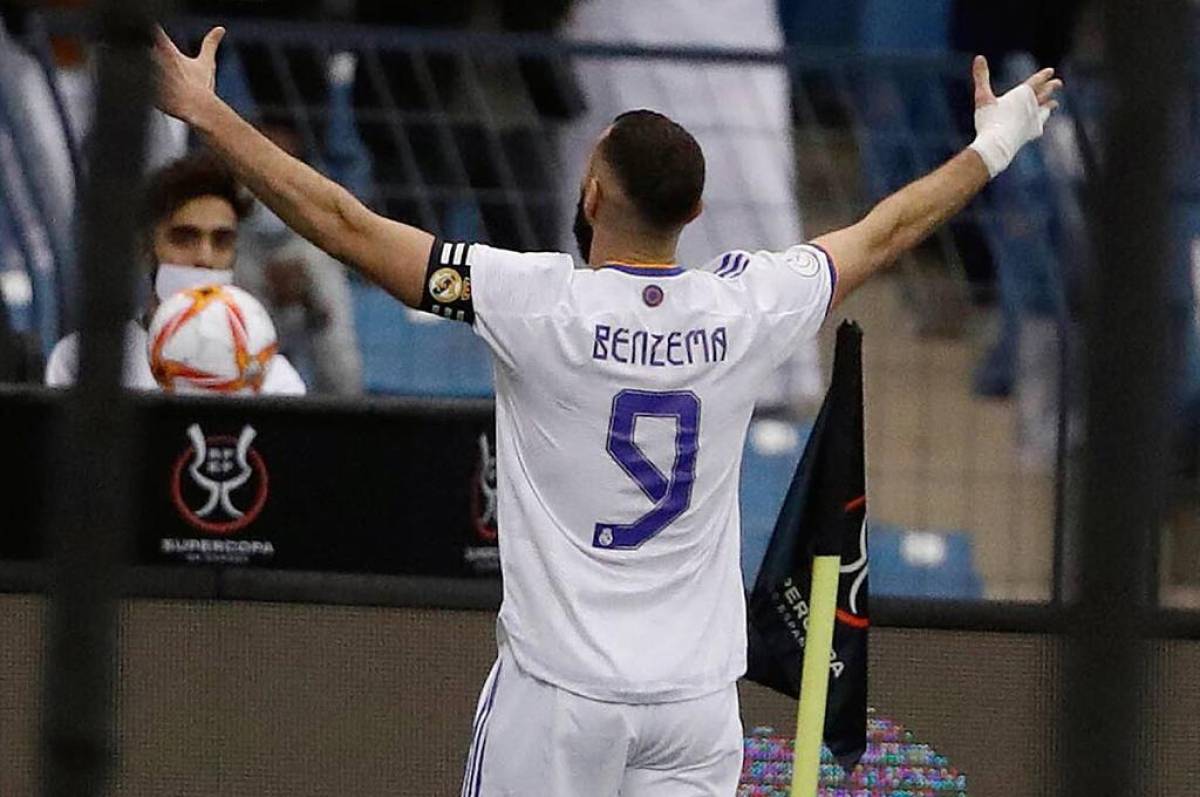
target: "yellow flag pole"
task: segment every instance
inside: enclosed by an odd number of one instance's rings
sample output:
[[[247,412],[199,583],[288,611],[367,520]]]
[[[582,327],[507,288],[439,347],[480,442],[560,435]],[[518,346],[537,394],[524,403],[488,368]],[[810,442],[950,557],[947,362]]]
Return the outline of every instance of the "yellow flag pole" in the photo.
[[[798,702],[791,797],[815,797],[818,788],[820,755],[826,710],[840,568],[840,556],[815,556],[813,562],[812,581],[802,673],[800,698]]]

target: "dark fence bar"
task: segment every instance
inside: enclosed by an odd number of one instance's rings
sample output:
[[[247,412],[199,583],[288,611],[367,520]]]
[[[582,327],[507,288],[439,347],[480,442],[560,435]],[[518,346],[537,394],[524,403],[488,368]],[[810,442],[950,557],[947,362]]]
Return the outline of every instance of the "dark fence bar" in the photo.
[[[1081,476],[1078,589],[1071,591],[1076,612],[1061,673],[1063,795],[1143,794],[1151,773],[1145,744],[1149,705],[1150,647],[1142,642],[1141,619],[1156,595],[1156,540],[1164,507],[1170,397],[1174,376],[1167,285],[1171,110],[1185,70],[1184,3],[1168,0],[1148,6],[1135,0],[1111,0],[1104,4],[1105,54],[1109,103],[1092,227],[1097,261],[1085,310],[1086,449]]]
[[[129,526],[132,492],[127,476],[136,441],[128,400],[120,385],[126,320],[132,316],[132,277],[136,259],[135,216],[151,98],[149,49],[152,14],[148,0],[109,0],[96,5],[100,49],[96,113],[82,198],[80,371],[77,386],[69,393],[52,434],[52,458],[46,470],[46,537],[54,542],[48,625],[41,784],[45,795],[80,797],[104,794],[115,763],[113,699],[116,666],[117,586],[115,578]]]

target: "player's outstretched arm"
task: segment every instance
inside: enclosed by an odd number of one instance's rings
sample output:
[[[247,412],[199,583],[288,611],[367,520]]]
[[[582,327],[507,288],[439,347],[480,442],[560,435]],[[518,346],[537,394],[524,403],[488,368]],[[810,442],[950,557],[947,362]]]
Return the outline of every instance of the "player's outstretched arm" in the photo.
[[[428,232],[376,215],[346,190],[280,149],[234,112],[215,94],[215,55],[225,29],[216,27],[205,36],[198,57],[185,57],[161,29],[155,49],[159,109],[186,122],[204,136],[210,146],[231,166],[239,180],[293,229],[335,257],[351,265],[410,306],[418,305],[433,238]]]
[[[1040,136],[1047,117],[1057,104],[1052,95],[1063,85],[1051,69],[1043,69],[998,99],[992,92],[987,61],[978,55],[973,62],[976,138],[972,144],[941,167],[881,201],[858,223],[814,239],[829,252],[838,270],[835,305],[875,273],[889,265],[962,209],[991,179],[1005,169],[1022,146]]]

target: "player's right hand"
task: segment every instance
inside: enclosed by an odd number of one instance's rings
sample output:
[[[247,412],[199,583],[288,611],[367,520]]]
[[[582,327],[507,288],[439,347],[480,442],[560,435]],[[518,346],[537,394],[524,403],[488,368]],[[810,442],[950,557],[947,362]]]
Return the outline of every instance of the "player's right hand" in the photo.
[[[215,95],[216,51],[226,31],[223,27],[213,28],[203,39],[199,53],[195,58],[185,56],[160,27],[157,31],[154,53],[155,68],[158,90],[157,107],[165,113],[190,123],[195,122],[195,116],[207,101]]]

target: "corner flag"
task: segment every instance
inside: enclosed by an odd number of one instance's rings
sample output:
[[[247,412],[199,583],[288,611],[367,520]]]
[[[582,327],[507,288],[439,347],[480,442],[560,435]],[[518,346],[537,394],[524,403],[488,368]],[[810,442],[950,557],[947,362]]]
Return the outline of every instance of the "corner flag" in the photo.
[[[810,596],[822,591],[822,584],[814,584],[814,561],[827,573],[828,604],[832,604],[836,580],[836,612],[829,606],[833,628],[829,662],[828,696],[824,714],[824,740],[843,767],[854,766],[866,749],[868,604],[865,469],[861,351],[861,328],[845,321],[838,329],[832,381],[791,483],[758,574],[748,598],[748,679],[793,697],[801,697],[802,664],[811,618],[817,628]],[[828,629],[824,643],[814,636],[814,644],[828,645]]]

